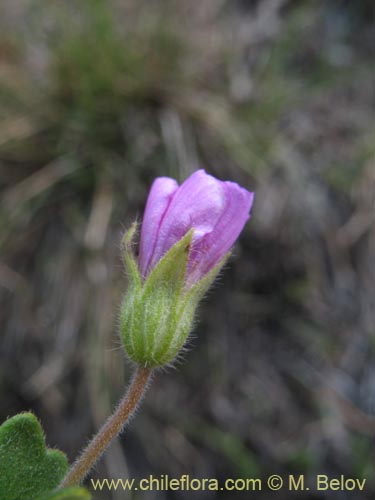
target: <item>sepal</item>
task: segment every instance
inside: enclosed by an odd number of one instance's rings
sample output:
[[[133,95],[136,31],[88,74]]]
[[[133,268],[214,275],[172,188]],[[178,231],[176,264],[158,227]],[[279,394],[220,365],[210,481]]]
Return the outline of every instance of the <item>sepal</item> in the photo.
[[[141,286],[141,278],[138,269],[137,263],[132,250],[132,245],[133,239],[137,230],[137,224],[135,221],[130,228],[126,231],[122,239],[121,245],[122,249],[122,255],[124,266],[128,274],[131,284],[137,286]]]
[[[126,351],[130,359],[139,364],[149,367],[158,367],[172,362],[184,344],[192,328],[196,309],[199,302],[217,276],[230,254],[226,254],[216,266],[196,283],[189,286],[186,282],[187,269],[193,234],[191,229],[185,236],[176,243],[171,248],[156,265],[146,279],[138,278],[132,279],[130,285],[122,303],[120,321],[120,327],[121,337]],[[130,267],[130,274],[135,275],[134,267],[136,263],[127,242],[126,264]],[[133,235],[127,235],[129,243]]]
[[[160,366],[172,360],[175,354],[169,348],[181,323],[181,306],[183,294],[185,277],[193,232],[189,231],[184,237],[173,246],[153,269],[150,274],[142,284],[136,281],[131,283],[122,303],[120,322],[121,337],[126,351],[130,359],[144,366],[153,367]],[[186,320],[183,324],[184,330],[189,330]]]

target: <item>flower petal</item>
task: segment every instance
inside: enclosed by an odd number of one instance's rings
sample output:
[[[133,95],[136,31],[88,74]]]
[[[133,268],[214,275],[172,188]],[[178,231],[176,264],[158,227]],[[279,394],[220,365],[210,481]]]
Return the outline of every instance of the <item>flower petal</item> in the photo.
[[[223,182],[208,174],[203,170],[198,170],[191,175],[180,187],[175,180],[165,177],[156,179],[153,184],[147,202],[141,234],[139,264],[139,268],[144,278],[150,271],[170,249],[177,242],[193,227],[194,231],[185,284],[189,287],[214,268],[234,244],[248,218],[253,201],[253,194],[235,183],[229,181]]]
[[[225,191],[222,182],[207,174],[202,170],[198,170],[191,175],[178,189],[175,193],[170,203],[160,224],[155,248],[152,256],[150,264],[152,268],[168,250],[178,241],[183,237],[190,228],[194,228],[193,244],[205,237],[205,235],[210,234],[221,217],[226,203]]]
[[[249,217],[249,213],[253,202],[254,194],[241,187],[238,184],[228,181],[221,183],[225,194],[225,206],[221,214],[220,218],[215,225],[212,231],[207,234],[193,247],[189,265],[188,276],[188,285],[196,282],[216,265],[224,256],[228,252],[235,242]]]
[[[146,204],[142,225],[140,241],[139,261],[139,268],[143,277],[147,274],[159,236],[160,227],[164,216],[175,192],[178,188],[178,184],[174,179],[166,177],[159,177],[153,182]]]

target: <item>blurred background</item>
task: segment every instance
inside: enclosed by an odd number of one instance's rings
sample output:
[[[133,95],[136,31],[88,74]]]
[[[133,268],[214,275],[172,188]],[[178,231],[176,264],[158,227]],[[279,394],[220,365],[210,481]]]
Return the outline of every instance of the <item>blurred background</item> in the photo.
[[[372,0],[235,0],[204,0],[200,2],[127,0],[50,1],[44,0],[0,1],[0,419],[30,409],[41,419],[49,446],[61,448],[72,459],[109,414],[129,380],[133,368],[124,358],[118,335],[119,304],[127,283],[120,256],[120,236],[135,218],[141,219],[149,187],[156,176],[169,175],[181,181],[199,167],[224,180],[231,179],[256,192],[252,218],[240,237],[229,265],[200,308],[199,320],[184,360],[172,368],[159,372],[136,419],[100,462],[92,477],[141,478],[155,475],[228,478],[291,474],[367,477],[367,493],[335,493],[333,498],[369,498],[374,491],[375,379],[374,300],[375,294],[374,169],[374,16]],[[233,498],[233,493],[196,492],[95,493],[97,500],[140,499]],[[274,498],[329,499],[327,492],[280,492]],[[269,491],[235,494],[242,498],[269,498]]]

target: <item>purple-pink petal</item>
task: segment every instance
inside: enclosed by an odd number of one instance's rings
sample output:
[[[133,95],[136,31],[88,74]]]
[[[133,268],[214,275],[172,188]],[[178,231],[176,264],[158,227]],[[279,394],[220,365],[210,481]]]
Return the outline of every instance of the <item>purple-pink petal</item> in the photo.
[[[160,228],[163,217],[169,205],[173,195],[178,188],[178,184],[174,179],[166,177],[160,177],[155,180],[151,188],[146,205],[144,215],[141,232],[139,255],[139,265],[142,276],[146,275],[152,259],[159,235]]]
[[[188,279],[189,283],[194,283],[212,269],[224,256],[231,248],[237,239],[250,215],[249,214],[253,201],[254,193],[248,191],[237,184],[229,181],[222,182],[225,195],[225,206],[220,218],[212,231],[205,236],[193,246],[189,264],[188,275]]]
[[[156,179],[151,189],[147,203],[141,232],[139,266],[144,278],[169,249],[192,228],[194,229],[193,242],[190,253],[186,279],[187,286],[191,286],[213,268],[231,248],[238,237],[249,216],[253,200],[253,194],[235,183],[229,181],[223,182],[210,175],[206,174],[204,170],[197,170],[179,187],[174,179],[166,178],[160,178]]]
[[[159,229],[157,241],[151,263],[151,267],[156,264],[165,253],[192,228],[194,227],[193,242],[212,232],[224,209],[225,204],[224,193],[221,183],[213,177],[208,175],[202,170],[198,170],[191,175],[178,189],[175,193],[169,205]]]

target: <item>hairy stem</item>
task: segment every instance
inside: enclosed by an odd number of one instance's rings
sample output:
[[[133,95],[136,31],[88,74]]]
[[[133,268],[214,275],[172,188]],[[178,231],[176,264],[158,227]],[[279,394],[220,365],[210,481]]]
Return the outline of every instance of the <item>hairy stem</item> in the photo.
[[[139,366],[136,371],[132,382],[128,390],[123,397],[114,413],[108,419],[96,435],[92,439],[77,460],[71,467],[67,475],[61,483],[60,487],[72,486],[80,484],[111,442],[121,431],[140,402],[146,391],[152,372],[151,368]]]

